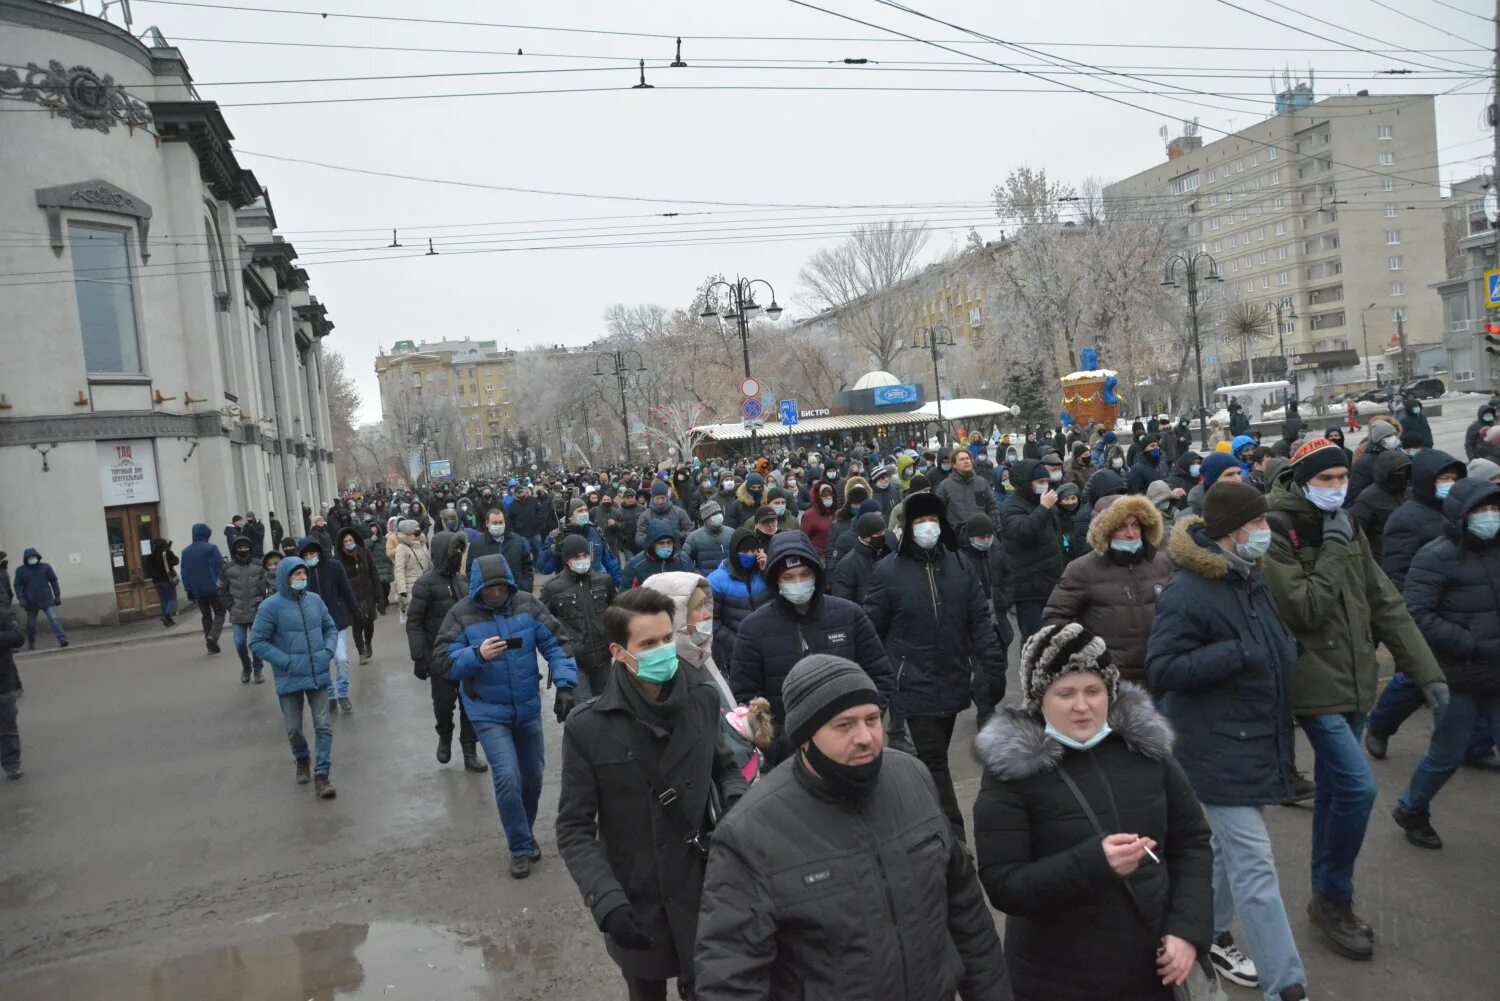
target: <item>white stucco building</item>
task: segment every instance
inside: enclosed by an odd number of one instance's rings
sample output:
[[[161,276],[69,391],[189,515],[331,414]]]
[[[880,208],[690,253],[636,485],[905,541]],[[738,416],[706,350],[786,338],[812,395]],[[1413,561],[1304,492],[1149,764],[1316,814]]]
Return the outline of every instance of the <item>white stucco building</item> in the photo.
[[[335,490],[321,340],[333,330],[289,244],[278,237],[271,198],[234,156],[231,133],[216,103],[198,99],[182,53],[156,34],[150,46],[102,19],[39,0],[0,0],[0,302],[0,545],[15,567],[25,546],[37,547],[61,579],[65,622],[108,623],[156,614],[156,596],[140,567],[151,537],[171,538],[181,551],[195,522],[207,522],[224,549],[223,527],[233,514],[253,511],[265,522],[273,510],[288,532],[302,532],[302,510],[331,498]]]

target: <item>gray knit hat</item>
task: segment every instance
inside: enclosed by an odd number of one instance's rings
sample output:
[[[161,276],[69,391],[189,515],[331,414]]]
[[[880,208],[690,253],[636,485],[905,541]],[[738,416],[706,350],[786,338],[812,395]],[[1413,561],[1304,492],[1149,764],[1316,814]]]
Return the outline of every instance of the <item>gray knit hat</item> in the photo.
[[[847,659],[829,654],[812,654],[799,661],[788,674],[782,686],[782,693],[785,709],[785,732],[791,746],[799,746],[809,740],[818,729],[838,714],[855,706],[881,704],[876,685],[859,665]]]
[[[1389,436],[1400,436],[1397,428],[1390,420],[1383,417],[1378,417],[1371,420],[1368,430],[1368,440],[1372,443],[1377,443]]]
[[[1469,461],[1467,468],[1468,477],[1472,479],[1490,480],[1500,475],[1500,465],[1488,459],[1482,458],[1476,458]]]
[[[1104,640],[1075,623],[1044,626],[1027,640],[1021,652],[1020,676],[1024,710],[1038,714],[1045,693],[1056,680],[1066,674],[1076,672],[1089,672],[1098,675],[1104,682],[1112,705],[1117,696],[1120,677],[1118,668],[1113,665]]]
[[[699,512],[701,520],[705,523],[714,515],[723,513],[722,507],[717,501],[711,500],[706,500],[700,505]]]
[[[398,532],[402,534],[415,534],[419,532],[420,526],[416,520],[412,519],[404,519],[398,522],[397,527]]]

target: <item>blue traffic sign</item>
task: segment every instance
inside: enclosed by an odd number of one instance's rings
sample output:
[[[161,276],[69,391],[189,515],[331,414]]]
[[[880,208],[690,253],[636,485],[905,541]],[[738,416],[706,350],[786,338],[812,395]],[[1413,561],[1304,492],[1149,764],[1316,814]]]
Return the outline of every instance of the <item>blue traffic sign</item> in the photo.
[[[797,401],[788,399],[789,400],[780,400],[778,405],[780,416],[780,422],[784,425],[789,427],[799,423],[799,415]]]
[[[1486,272],[1484,276],[1485,283],[1486,307],[1491,309],[1500,308],[1500,269],[1493,269]]]
[[[746,420],[755,420],[761,418],[764,413],[764,408],[759,399],[755,398],[748,398],[744,400],[742,407],[742,414]]]

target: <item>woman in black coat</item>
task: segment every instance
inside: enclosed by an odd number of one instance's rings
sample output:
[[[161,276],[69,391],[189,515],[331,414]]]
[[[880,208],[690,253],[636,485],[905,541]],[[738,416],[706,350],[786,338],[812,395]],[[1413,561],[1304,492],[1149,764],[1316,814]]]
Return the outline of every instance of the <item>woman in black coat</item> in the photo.
[[[1023,709],[999,708],[975,741],[985,771],[973,814],[979,877],[993,906],[1007,914],[1005,947],[1016,1001],[1171,1001],[1170,983],[1182,982],[1209,947],[1213,925],[1210,830],[1184,773],[1172,757],[1173,733],[1141,688],[1120,681],[1102,640],[1072,623],[1041,628],[1025,646],[1020,669]],[[1088,807],[1086,811],[1063,775],[1071,780]]]

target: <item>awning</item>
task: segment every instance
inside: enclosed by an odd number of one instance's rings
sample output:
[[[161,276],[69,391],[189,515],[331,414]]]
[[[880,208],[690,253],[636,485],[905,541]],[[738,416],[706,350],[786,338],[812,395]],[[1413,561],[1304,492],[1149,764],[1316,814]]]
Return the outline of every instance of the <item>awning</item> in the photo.
[[[778,423],[768,423],[756,430],[759,438],[788,437],[792,435],[811,435],[883,427],[922,425],[938,419],[937,403],[930,402],[915,410],[883,414],[865,414],[805,419],[790,428]],[[961,421],[1008,416],[1015,412],[1002,404],[980,399],[942,400],[942,420],[947,421]],[[750,439],[750,430],[739,422],[697,426],[693,430],[713,441],[737,441]]]

